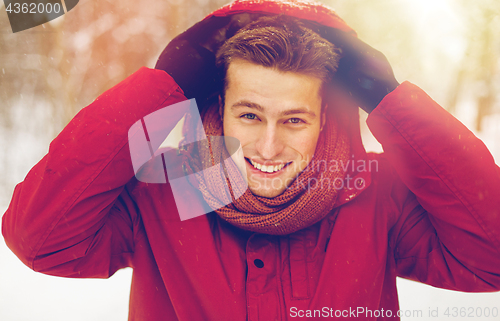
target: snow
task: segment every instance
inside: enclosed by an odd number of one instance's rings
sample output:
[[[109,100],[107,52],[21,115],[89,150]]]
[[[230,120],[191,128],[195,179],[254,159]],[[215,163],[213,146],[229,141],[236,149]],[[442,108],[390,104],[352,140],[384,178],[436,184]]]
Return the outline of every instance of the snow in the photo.
[[[130,268],[119,271],[108,280],[86,279],[75,279],[61,278],[35,273],[23,264],[7,247],[2,239],[0,247],[0,320],[11,321],[29,321],[33,320],[42,321],[70,320],[75,321],[122,321],[127,320],[128,310],[128,302],[132,271]],[[0,212],[4,212],[6,208],[1,208]]]
[[[167,39],[172,36],[167,26],[181,30],[184,26],[180,18],[174,22],[165,21],[172,18],[166,2],[145,1],[133,7],[131,1],[113,5],[113,13],[107,12],[92,20],[94,3],[80,1],[77,8],[32,33],[26,32],[12,35],[5,19],[0,23],[2,30],[0,52],[0,94],[4,79],[19,81],[11,75],[26,71],[25,75],[34,75],[28,82],[25,78],[18,91],[10,92],[11,101],[0,100],[0,215],[6,210],[16,183],[21,181],[35,163],[47,152],[50,141],[60,129],[56,127],[57,110],[47,112],[47,100],[53,99],[46,94],[37,97],[31,95],[46,77],[49,88],[64,90],[66,82],[70,84],[69,88],[89,88],[98,83],[98,73],[87,74],[93,65],[92,56],[99,53],[98,49],[107,52],[125,52],[128,46],[143,51],[151,50],[150,56],[141,56],[139,64],[153,66]],[[121,270],[108,280],[82,279],[65,279],[35,273],[21,263],[0,238],[0,321],[49,321],[70,320],[123,321],[127,319],[129,294],[132,271],[128,269]],[[409,16],[421,18],[415,24],[419,26],[431,26],[435,31],[428,40],[417,46],[418,51],[406,61],[399,56],[388,56],[399,79],[411,79],[412,75],[430,74],[435,80],[427,85],[418,77],[414,81],[441,103],[452,74],[446,75],[448,69],[440,67],[451,62],[456,63],[463,53],[464,47],[461,30],[464,21],[446,7],[450,0],[438,1],[439,16],[451,19],[435,19],[436,1],[405,1],[410,5]],[[465,293],[443,290],[399,278],[398,287],[401,309],[405,311],[422,311],[422,315],[403,317],[402,320],[500,320],[500,317],[462,318],[444,318],[444,313],[448,307],[483,309],[487,307],[500,309],[500,293]],[[475,133],[488,147],[498,164],[500,160],[500,114],[494,114],[484,119],[482,132]],[[71,19],[75,19],[79,13],[82,19],[75,31],[70,28],[62,29],[57,43],[49,43],[50,65],[38,51],[36,40],[45,35],[41,30],[61,28]],[[473,128],[476,112],[472,101],[462,100],[457,107],[456,117],[469,128]],[[130,71],[123,62],[117,53],[113,60],[104,62],[107,67],[103,73],[115,81]],[[363,140],[367,150],[381,152],[382,148],[369,132],[362,115]],[[197,5],[192,6],[190,14],[202,17],[206,12],[204,5],[215,1],[196,0]],[[127,45],[127,41],[135,35],[154,40],[141,45]],[[123,19],[124,11],[118,11],[129,7],[137,11],[138,18]],[[93,43],[108,33],[106,48],[92,48]],[[431,60],[420,69],[418,63],[424,55],[440,58]],[[396,20],[397,16],[380,14],[370,15],[386,21]],[[394,1],[376,3],[384,10],[389,6],[396,6]],[[67,74],[55,70],[62,63],[68,63]],[[375,40],[362,38],[385,53],[386,48],[376,46]],[[391,33],[382,33],[373,26],[374,34],[381,34],[390,39]],[[38,79],[36,72],[53,65]],[[439,312],[440,318],[429,316],[436,308]],[[348,2],[339,2],[335,5],[340,8],[347,6]],[[90,102],[97,96],[92,91],[92,97],[86,97]],[[180,5],[183,1],[177,0],[168,3]],[[424,39],[424,32],[419,32],[419,38]],[[403,46],[391,45],[400,51]],[[365,21],[357,15],[353,16],[359,21]],[[440,44],[439,50],[433,49],[435,44]],[[26,39],[16,44],[15,39]],[[67,98],[76,100],[79,96]],[[79,107],[83,105],[80,96]],[[358,27],[349,22],[358,31]],[[441,26],[448,27],[440,31]],[[153,42],[159,46],[152,47]]]

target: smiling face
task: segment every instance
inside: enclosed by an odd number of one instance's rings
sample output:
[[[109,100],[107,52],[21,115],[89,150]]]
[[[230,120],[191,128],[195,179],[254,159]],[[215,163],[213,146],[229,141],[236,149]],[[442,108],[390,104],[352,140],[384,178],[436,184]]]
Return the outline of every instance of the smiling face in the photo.
[[[230,64],[226,73],[227,87],[225,93],[225,104],[223,110],[223,121],[224,135],[237,138],[241,143],[247,167],[248,186],[255,195],[271,198],[282,194],[292,181],[310,162],[314,153],[324,118],[322,114],[320,91],[322,82],[319,78],[294,72],[282,72],[272,68],[265,67],[243,60],[233,60]]]

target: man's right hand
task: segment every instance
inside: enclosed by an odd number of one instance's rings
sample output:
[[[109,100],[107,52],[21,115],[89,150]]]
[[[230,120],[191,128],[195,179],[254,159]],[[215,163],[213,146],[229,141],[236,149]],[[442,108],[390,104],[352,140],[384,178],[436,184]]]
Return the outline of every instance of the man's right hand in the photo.
[[[165,70],[176,82],[181,88],[187,98],[196,98],[197,102],[201,103],[212,94],[222,89],[222,81],[221,76],[215,65],[215,54],[222,44],[244,26],[258,18],[260,14],[241,13],[223,17],[212,16],[199,22],[172,40],[163,51],[158,60],[155,69]]]
[[[163,51],[158,60],[155,69],[165,70],[176,82],[181,88],[187,98],[196,98],[199,103],[217,90],[221,83],[219,77],[215,64],[215,56],[214,47],[205,46],[199,45],[204,43],[209,39],[217,39],[217,33],[231,23],[231,17],[216,17],[214,16],[199,22],[183,33],[174,38]],[[227,40],[223,33],[220,42]]]

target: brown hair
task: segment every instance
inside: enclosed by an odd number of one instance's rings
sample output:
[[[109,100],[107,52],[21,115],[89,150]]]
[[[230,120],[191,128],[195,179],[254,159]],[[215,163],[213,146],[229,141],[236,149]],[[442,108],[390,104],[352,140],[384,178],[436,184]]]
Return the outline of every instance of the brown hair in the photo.
[[[226,72],[232,60],[237,59],[243,59],[266,67],[275,68],[281,71],[287,71],[305,74],[319,78],[325,83],[330,80],[338,66],[339,54],[335,46],[304,25],[298,18],[282,15],[276,16],[264,16],[242,28],[221,46],[216,55],[216,65],[220,70],[225,83],[222,93],[223,99],[227,85]]]

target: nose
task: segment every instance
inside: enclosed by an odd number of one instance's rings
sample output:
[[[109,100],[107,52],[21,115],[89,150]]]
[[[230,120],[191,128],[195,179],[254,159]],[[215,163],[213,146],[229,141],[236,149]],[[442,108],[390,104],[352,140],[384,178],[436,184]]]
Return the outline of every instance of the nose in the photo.
[[[284,138],[280,133],[275,125],[270,125],[270,124],[265,127],[263,131],[258,134],[259,135],[256,144],[256,149],[262,158],[266,160],[270,160],[274,159],[281,154],[285,146],[284,142]]]

